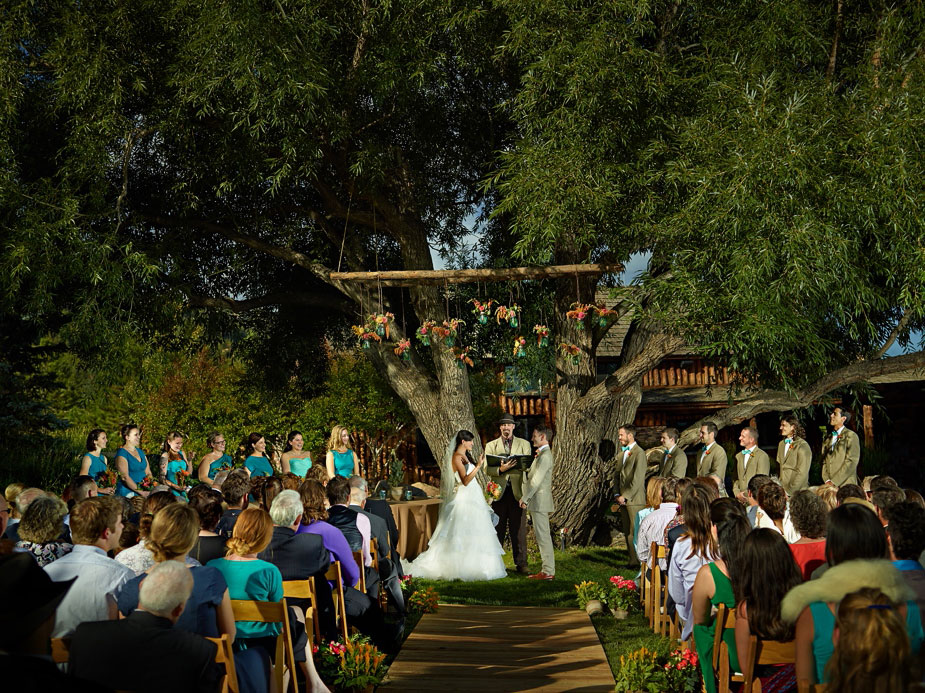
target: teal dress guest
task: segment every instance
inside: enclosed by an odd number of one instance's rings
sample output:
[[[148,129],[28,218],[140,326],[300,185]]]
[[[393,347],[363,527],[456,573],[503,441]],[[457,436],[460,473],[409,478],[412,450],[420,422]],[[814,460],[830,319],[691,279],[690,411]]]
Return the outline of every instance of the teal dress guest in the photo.
[[[334,461],[335,474],[349,478],[353,476],[354,468],[354,451],[348,448],[345,452],[339,452],[336,450],[332,450]]]
[[[347,428],[337,424],[332,430],[328,443],[328,450],[325,461],[325,467],[329,479],[335,476],[351,477],[355,473],[359,474],[356,456],[353,449],[351,434]]]
[[[168,461],[165,475],[167,480],[174,484],[180,485],[176,475],[178,471],[187,471],[188,468],[184,453],[180,452],[181,458]],[[171,488],[172,493],[179,498],[188,499],[186,492]]]
[[[251,455],[245,459],[244,465],[250,472],[252,477],[261,476],[272,476],[274,472],[269,460],[263,456]]]
[[[290,472],[304,478],[308,471],[312,465],[312,460],[310,456],[300,459],[289,459]]]
[[[91,462],[87,475],[95,479],[102,473],[107,471],[108,467],[104,455],[98,455],[98,456],[88,452],[86,456],[90,458]]]
[[[258,559],[242,561],[236,561],[220,558],[209,562],[206,566],[218,569],[223,575],[229,591],[229,595],[232,600],[250,600],[276,602],[281,600],[283,596],[282,576],[279,568],[269,562]],[[241,640],[279,635],[281,629],[279,623],[269,623],[241,621],[235,623],[237,631],[235,646],[239,646]]]
[[[233,466],[233,461],[230,455],[224,454],[209,465],[208,479],[214,480],[215,476],[223,469],[231,469]]]
[[[119,448],[116,453],[116,459],[121,457],[127,460],[129,476],[136,485],[140,483],[145,477],[148,464],[145,454],[140,448],[136,448],[136,453],[140,456],[140,461],[138,460],[124,448]],[[117,495],[128,497],[134,496],[135,492],[127,487],[120,477],[117,483],[116,490]]]

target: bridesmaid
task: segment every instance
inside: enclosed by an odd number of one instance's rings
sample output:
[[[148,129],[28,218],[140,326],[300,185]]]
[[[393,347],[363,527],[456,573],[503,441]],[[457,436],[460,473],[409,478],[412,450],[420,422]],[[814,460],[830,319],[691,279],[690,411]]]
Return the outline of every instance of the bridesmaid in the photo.
[[[169,487],[176,497],[187,500],[185,484],[180,484],[176,476],[178,471],[184,471],[192,475],[192,464],[186,457],[182,450],[184,439],[183,434],[172,430],[167,436],[162,446],[162,453],[159,463],[159,477],[162,483]]]
[[[107,462],[102,453],[108,442],[107,434],[101,429],[94,429],[88,435],[86,442],[86,447],[87,453],[82,457],[79,475],[84,476],[89,476],[96,480],[100,474],[108,470]],[[98,489],[98,493],[109,495],[113,494],[115,488],[106,488],[102,489]]]
[[[326,457],[326,469],[330,480],[336,475],[348,478],[352,476],[359,476],[359,460],[351,445],[351,438],[348,429],[337,424],[333,429],[328,443],[329,447]]]
[[[233,466],[233,461],[230,455],[226,453],[227,444],[224,436],[216,431],[214,431],[207,435],[207,445],[211,451],[202,458],[199,464],[198,471],[198,479],[204,483],[211,484],[218,472],[224,469],[231,469]]]
[[[116,492],[119,496],[130,497],[137,495],[144,497],[148,497],[148,492],[137,488],[137,484],[141,482],[145,477],[151,476],[151,471],[144,452],[138,447],[140,440],[140,428],[132,423],[122,426],[120,433],[124,444],[117,450],[115,458],[119,478],[116,488]]]
[[[287,444],[283,452],[281,459],[281,468],[283,474],[292,473],[304,478],[308,470],[312,465],[312,460],[309,451],[303,451],[304,443],[303,435],[297,431],[291,431],[287,438]]]
[[[274,471],[266,452],[267,444],[263,434],[254,432],[250,434],[244,443],[244,454],[246,458],[244,462],[244,466],[249,472],[252,477],[259,476],[272,476]]]

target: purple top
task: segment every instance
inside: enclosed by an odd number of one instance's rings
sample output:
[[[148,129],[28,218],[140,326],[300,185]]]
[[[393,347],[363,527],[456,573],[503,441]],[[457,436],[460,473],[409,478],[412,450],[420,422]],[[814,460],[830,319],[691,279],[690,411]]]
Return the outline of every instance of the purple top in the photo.
[[[308,525],[300,525],[296,533],[311,533],[321,536],[325,548],[331,553],[332,563],[335,559],[341,563],[342,576],[346,585],[355,585],[359,580],[359,570],[347,540],[341,531],[325,521],[317,520]]]

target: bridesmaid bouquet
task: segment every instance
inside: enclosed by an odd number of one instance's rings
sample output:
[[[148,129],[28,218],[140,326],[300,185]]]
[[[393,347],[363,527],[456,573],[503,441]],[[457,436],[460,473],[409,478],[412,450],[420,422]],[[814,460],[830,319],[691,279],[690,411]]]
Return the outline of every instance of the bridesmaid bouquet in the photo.
[[[176,477],[176,484],[179,486],[184,488],[189,485],[189,481],[190,473],[185,470],[178,470],[175,475]]]
[[[99,489],[107,489],[114,488],[118,480],[118,475],[113,471],[108,469],[99,473],[96,478],[96,482]]]
[[[157,485],[157,482],[151,477],[145,476],[141,481],[136,484],[137,489],[148,492],[152,491]]]

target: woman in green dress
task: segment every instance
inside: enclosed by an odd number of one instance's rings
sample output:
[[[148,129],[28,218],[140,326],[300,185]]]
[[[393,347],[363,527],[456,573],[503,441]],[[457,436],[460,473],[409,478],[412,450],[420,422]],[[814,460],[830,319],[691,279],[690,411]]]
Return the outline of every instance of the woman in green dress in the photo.
[[[734,563],[751,528],[744,510],[740,504],[731,498],[719,498],[710,504],[712,530],[717,539],[721,558],[702,567],[697,574],[692,591],[692,617],[694,624],[693,635],[705,687],[708,693],[715,693],[716,687],[712,663],[715,627],[714,608],[723,603],[730,610],[734,608],[735,600],[728,566]],[[722,637],[729,650],[731,667],[737,671],[738,663],[736,653],[734,629],[726,629]]]

